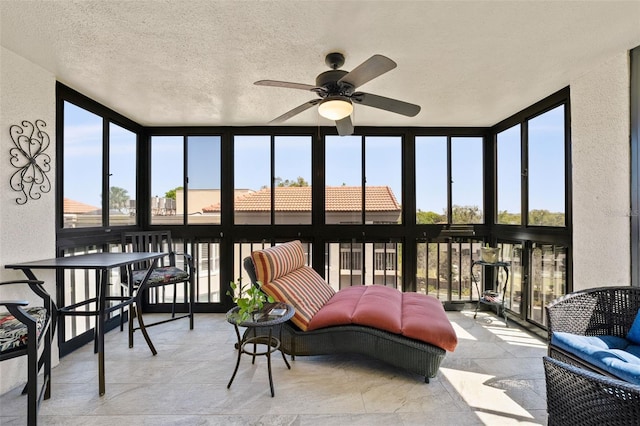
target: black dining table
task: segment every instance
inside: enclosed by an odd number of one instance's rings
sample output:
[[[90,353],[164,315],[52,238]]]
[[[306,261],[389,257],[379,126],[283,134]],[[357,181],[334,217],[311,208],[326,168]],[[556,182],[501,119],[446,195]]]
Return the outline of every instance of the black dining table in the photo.
[[[143,288],[156,265],[158,259],[167,255],[162,252],[139,252],[131,253],[109,252],[99,252],[18,263],[5,265],[7,269],[22,270],[28,279],[37,280],[36,276],[33,271],[37,269],[68,270],[96,270],[96,296],[74,304],[60,307],[61,300],[58,300],[58,321],[63,316],[96,316],[96,327],[95,334],[98,357],[98,369],[99,395],[103,396],[105,392],[105,363],[104,346],[105,322],[110,312],[132,304],[135,300],[136,296],[133,291],[133,286],[130,282],[127,295],[117,296],[107,296],[109,280],[109,270],[120,267],[124,267],[130,270],[138,263],[149,264],[147,272],[139,287]],[[96,310],[79,310],[92,303],[96,304]],[[145,335],[145,339],[149,342],[146,330],[140,329]],[[64,282],[57,282],[57,287],[64,286]],[[131,277],[131,272],[127,275]]]

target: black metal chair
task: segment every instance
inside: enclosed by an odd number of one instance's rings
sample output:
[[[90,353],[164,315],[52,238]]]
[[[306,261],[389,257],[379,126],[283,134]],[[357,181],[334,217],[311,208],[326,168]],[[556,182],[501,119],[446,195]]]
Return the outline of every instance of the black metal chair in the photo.
[[[548,357],[543,357],[545,373],[547,399],[548,425],[571,426],[599,426],[604,425],[611,426],[620,425],[637,426],[640,421],[640,387],[621,380],[610,378],[588,370]]]
[[[43,300],[43,306],[24,308],[30,303],[22,300],[8,300],[0,301],[0,306],[5,306],[8,312],[0,312],[0,362],[26,355],[27,359],[27,383],[23,391],[27,396],[27,425],[36,425],[39,408],[42,400],[50,398],[51,386],[51,349],[52,337],[55,331],[56,307],[50,296],[44,289],[42,281],[32,280],[17,280],[13,281],[0,282],[0,285],[28,285],[34,293]],[[39,373],[42,369],[42,382],[38,384]]]
[[[186,253],[175,253],[170,231],[144,231],[142,232],[127,232],[122,234],[122,252],[164,252],[168,255],[160,259],[144,287],[140,289],[140,284],[146,274],[149,264],[135,264],[131,270],[124,268],[121,273],[122,279],[122,286],[136,292],[136,303],[129,308],[129,346],[133,348],[133,335],[135,330],[141,330],[153,354],[157,354],[155,347],[147,337],[145,328],[188,317],[190,321],[190,329],[194,328],[193,306],[195,298],[195,278],[196,270],[192,256]],[[147,324],[143,321],[141,304],[144,296],[157,303],[165,301],[164,290],[165,286],[173,286],[173,294],[171,318]],[[178,284],[183,284],[184,303],[177,304]],[[177,256],[182,256],[184,260],[184,270],[176,265]],[[185,314],[176,316],[176,308],[182,305],[180,312]],[[137,317],[138,327],[134,326],[133,321]]]

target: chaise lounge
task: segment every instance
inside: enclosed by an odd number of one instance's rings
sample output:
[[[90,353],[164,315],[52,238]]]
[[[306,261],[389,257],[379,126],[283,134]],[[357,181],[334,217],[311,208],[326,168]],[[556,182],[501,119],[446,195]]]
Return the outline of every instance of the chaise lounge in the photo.
[[[447,351],[453,351],[457,344],[457,337],[440,301],[431,296],[417,293],[403,293],[393,288],[377,285],[355,286],[335,291],[310,267],[305,265],[304,251],[300,241],[293,241],[276,246],[252,252],[252,256],[244,259],[244,266],[253,283],[260,282],[264,292],[276,300],[294,306],[296,312],[291,320],[283,324],[281,350],[293,357],[341,353],[353,353],[364,354],[423,376],[426,383],[435,376]]]

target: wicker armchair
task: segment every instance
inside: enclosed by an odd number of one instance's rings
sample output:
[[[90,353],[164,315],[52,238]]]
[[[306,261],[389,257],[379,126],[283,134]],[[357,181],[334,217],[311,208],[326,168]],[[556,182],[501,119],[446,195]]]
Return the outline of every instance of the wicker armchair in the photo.
[[[640,288],[627,286],[623,287],[602,287],[573,292],[555,300],[546,306],[546,311],[548,330],[548,356],[607,376],[614,377],[612,375],[551,344],[551,337],[554,332],[564,332],[587,336],[598,336],[607,335],[625,338],[640,308]]]
[[[545,372],[547,400],[548,422],[549,426],[558,425],[566,426],[637,425],[640,421],[640,386],[634,385],[621,380],[613,379],[562,362],[545,356],[543,360]]]

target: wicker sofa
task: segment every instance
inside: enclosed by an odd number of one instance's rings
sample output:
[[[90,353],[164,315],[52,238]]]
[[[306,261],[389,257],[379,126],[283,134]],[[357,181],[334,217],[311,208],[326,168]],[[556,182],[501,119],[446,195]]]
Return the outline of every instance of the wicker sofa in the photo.
[[[281,350],[293,357],[342,353],[356,353],[366,355],[423,376],[426,383],[437,374],[440,365],[448,350],[453,351],[457,343],[457,338],[440,302],[433,297],[414,293],[401,293],[394,289],[381,286],[358,286],[349,293],[343,290],[336,292],[312,269],[304,264],[305,259],[301,243],[297,240],[262,250],[252,252],[252,256],[244,259],[244,266],[252,282],[261,282],[263,290],[277,300],[291,304],[296,308],[296,315],[282,326]],[[336,314],[341,318],[346,317],[340,297],[346,295],[348,299],[367,299],[362,290],[379,290],[407,296],[408,301],[413,298],[411,306],[404,307],[401,322],[408,327],[400,332],[389,332],[379,318],[371,318],[363,323],[335,321]],[[385,315],[385,306],[393,304],[378,297],[377,310],[368,316]],[[304,297],[297,297],[290,292],[304,292]],[[409,334],[421,338],[412,338],[404,334]],[[424,317],[425,311],[429,311],[429,317]],[[410,331],[412,320],[414,329]],[[411,313],[412,309],[420,312]]]
[[[638,313],[640,308],[640,288],[632,287],[601,287],[574,292],[555,300],[546,307],[548,330],[548,353],[550,357],[604,375],[640,385],[640,322]]]

